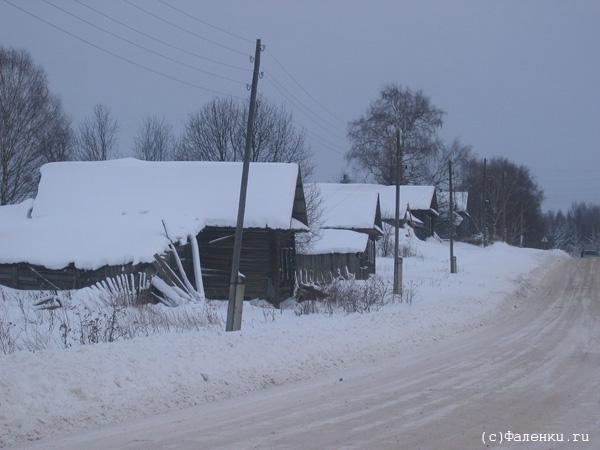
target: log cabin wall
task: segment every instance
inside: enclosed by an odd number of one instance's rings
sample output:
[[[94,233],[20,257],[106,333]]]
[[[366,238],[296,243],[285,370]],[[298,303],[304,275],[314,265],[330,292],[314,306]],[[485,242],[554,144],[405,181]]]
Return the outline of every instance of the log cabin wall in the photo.
[[[346,270],[358,280],[367,280],[371,274],[375,274],[376,270],[375,259],[375,240],[370,236],[365,252],[351,253],[334,253],[311,255],[296,255],[296,268],[310,279],[301,281],[326,282],[331,281],[331,278],[341,276],[346,277]]]
[[[145,273],[149,280],[156,272],[152,264],[148,264],[104,266],[95,270],[84,270],[78,269],[71,265],[63,269],[57,270],[30,264],[20,263],[18,264],[0,264],[0,284],[16,289],[27,290],[64,290],[79,289],[91,286],[102,280],[124,274],[128,275],[132,274]]]
[[[295,283],[295,241],[293,232],[286,230],[254,229],[243,231],[240,271],[246,276],[245,299],[259,298],[266,299],[276,304],[285,299],[293,296]],[[78,289],[90,286],[109,277],[114,277],[121,274],[136,274],[143,272],[147,274],[148,279],[156,274],[156,269],[150,264],[107,266],[91,271],[78,269],[71,265],[63,269],[55,270],[29,264],[0,264],[0,284],[13,288],[27,290]],[[228,299],[229,287],[235,228],[206,227],[197,237],[199,247],[205,293],[209,299]],[[177,248],[188,278],[195,285],[191,247],[188,243]],[[177,272],[176,265],[170,252],[166,252],[165,259],[169,266]]]
[[[245,299],[265,298],[276,304],[289,297],[293,296],[295,267],[294,263],[295,251],[294,233],[288,230],[250,229],[244,231],[242,239],[242,249],[240,263],[240,272],[246,276]],[[235,229],[231,228],[206,227],[197,237],[199,247],[205,293],[208,299],[227,299],[229,294],[229,288]],[[191,253],[184,254],[187,265],[191,264]]]

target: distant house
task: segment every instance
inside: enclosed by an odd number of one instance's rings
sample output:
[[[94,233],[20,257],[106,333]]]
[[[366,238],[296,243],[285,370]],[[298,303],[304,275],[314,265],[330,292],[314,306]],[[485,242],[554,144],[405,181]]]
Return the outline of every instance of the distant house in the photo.
[[[231,260],[239,197],[242,163],[228,162],[149,162],[129,158],[100,162],[73,162],[51,163],[43,166],[37,195],[33,203],[0,208],[0,233],[0,283],[18,289],[81,288],[118,274],[143,272],[154,276],[154,254],[165,255],[171,241],[176,244],[189,277],[193,278],[190,239],[196,239],[199,246],[205,292],[208,298],[224,299],[228,297]],[[295,233],[307,229],[306,208],[299,168],[296,164],[252,163],[250,167],[240,269],[246,277],[246,298],[268,298],[275,303],[294,294]]]
[[[468,192],[456,191],[453,194],[453,206],[454,212],[453,216],[454,232],[454,236],[457,238],[467,237],[474,233],[476,228],[473,220],[468,211]],[[436,230],[441,237],[445,238],[449,237],[449,228],[448,213],[450,205],[449,191],[438,191],[439,210],[442,220],[443,225]]]
[[[376,192],[363,191],[355,185],[328,183],[317,183],[315,187],[319,193],[320,207],[322,214],[319,220],[321,227],[318,240],[309,248],[298,252],[296,256],[297,268],[307,274],[322,278],[328,278],[332,276],[352,274],[356,279],[365,279],[376,271],[375,256],[375,241],[382,235],[382,223],[379,196]]]
[[[400,189],[399,214],[400,226],[407,224],[414,228],[415,234],[422,239],[433,236],[435,230],[435,226],[439,216],[436,189],[434,186],[414,186],[402,185]],[[379,196],[382,219],[382,221],[391,225],[395,225],[396,187],[374,184],[346,184],[347,189],[353,189],[357,192],[376,192]]]

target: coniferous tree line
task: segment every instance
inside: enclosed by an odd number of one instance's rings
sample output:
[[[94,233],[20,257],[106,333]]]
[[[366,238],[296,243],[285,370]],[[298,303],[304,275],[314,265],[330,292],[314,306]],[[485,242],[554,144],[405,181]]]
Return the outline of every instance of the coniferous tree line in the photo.
[[[580,256],[582,249],[600,251],[600,205],[581,202],[575,202],[565,214],[560,209],[558,212],[550,211],[544,216],[545,224],[547,231],[548,244],[553,248],[560,249],[565,251],[574,256]]]

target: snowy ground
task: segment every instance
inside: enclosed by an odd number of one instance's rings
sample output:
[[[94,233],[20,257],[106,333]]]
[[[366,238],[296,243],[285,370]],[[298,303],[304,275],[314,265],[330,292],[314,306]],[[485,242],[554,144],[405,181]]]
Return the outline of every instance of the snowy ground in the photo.
[[[245,304],[242,332],[225,333],[222,327],[209,326],[193,332],[167,333],[117,342],[38,351],[21,351],[7,355],[0,353],[0,446],[153,414],[241,394],[305,378],[334,369],[348,368],[402,353],[497,319],[508,308],[513,308],[514,294],[524,300],[541,276],[557,261],[569,257],[560,252],[520,249],[498,244],[484,249],[464,244],[455,245],[459,274],[449,275],[448,244],[434,241],[424,242],[410,240],[413,256],[404,259],[404,289],[412,303],[393,303],[369,314],[297,315],[293,308],[276,310]],[[390,259],[378,258],[377,273],[387,281],[391,281],[392,263]],[[11,298],[15,291],[4,291],[5,312],[13,313],[17,306]],[[223,303],[216,312],[225,317],[227,308]]]

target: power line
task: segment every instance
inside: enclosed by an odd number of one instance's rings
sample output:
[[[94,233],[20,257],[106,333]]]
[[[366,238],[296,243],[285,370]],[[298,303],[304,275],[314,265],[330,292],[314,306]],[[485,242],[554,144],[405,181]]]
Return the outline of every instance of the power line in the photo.
[[[42,0],[47,4],[91,26],[131,45],[175,63],[199,72],[215,77],[228,81],[244,85],[248,84],[247,83],[212,73],[167,56],[161,54],[131,41],[92,23],[54,4],[47,0]]]
[[[306,128],[296,122],[296,124],[306,131],[307,135],[319,144],[324,147],[331,151],[340,155],[344,155],[345,150],[338,146],[328,141]],[[334,146],[342,150],[342,151],[336,149]]]
[[[293,119],[294,123],[298,126],[306,131],[307,135],[322,146],[332,151],[333,152],[341,155],[345,153],[346,149],[324,138],[318,134],[313,132],[303,125],[298,123],[297,120]],[[317,122],[308,114],[296,105],[287,97],[285,93],[280,90],[278,86],[273,83],[269,77],[266,77],[266,80],[270,82],[273,86],[277,90],[293,105],[310,120],[320,126],[322,126]]]
[[[153,40],[169,47],[203,60],[207,61],[224,66],[240,70],[247,72],[252,72],[252,70],[248,68],[245,68],[229,64],[212,59],[173,45],[161,40],[157,38],[132,27],[86,4],[79,0],[75,0],[76,2],[89,9],[104,17],[121,25],[143,36]]]
[[[192,15],[162,0],[157,0],[161,3],[201,23],[219,31],[231,36],[250,43],[254,43],[254,41],[240,36],[223,29],[215,26]]]
[[[196,37],[212,44],[228,50],[235,53],[249,57],[252,57],[246,53],[242,52],[219,43],[206,38],[193,32],[186,29],[163,18],[152,13],[128,0],[123,0],[128,4],[163,22],[164,22],[178,29]]]
[[[190,14],[174,6],[163,0],[157,0],[161,3],[175,10],[184,15],[205,25],[246,42],[253,43],[254,41],[235,34],[221,28],[213,25]],[[267,49],[267,51],[276,63],[300,88],[307,95],[325,111],[342,123],[346,123],[344,120],[340,119],[323,105],[302,86],[285,68],[277,59],[273,53]],[[276,83],[286,92],[292,97],[301,105],[321,120],[329,124],[333,128],[342,133],[345,134],[345,130],[340,129],[328,122],[309,108],[290,92],[280,83],[275,78],[271,76],[272,80]],[[329,132],[326,128],[325,130]]]
[[[267,73],[270,77],[271,81],[275,82],[280,88],[288,94],[298,103],[302,106],[312,114],[318,119],[327,124],[332,128],[341,133],[345,135],[345,131],[335,126],[322,117],[320,116],[307,106],[293,94],[283,86],[284,85],[272,76],[274,75]],[[326,130],[335,136],[329,129]]]
[[[309,114],[305,112],[302,108],[298,107],[283,91],[283,90],[279,88],[276,81],[270,77],[265,76],[265,79],[270,82],[273,87],[293,105],[303,114],[311,121],[321,128],[329,133],[338,139],[342,140],[341,138],[333,133],[328,129],[324,127]],[[331,145],[338,145],[331,143]]]
[[[135,66],[176,82],[205,91],[222,96],[231,97],[243,100],[245,98],[229,94],[227,94],[220,92],[192,83],[176,78],[150,68],[126,58],[88,41],[40,17],[16,5],[8,0],[4,0],[4,2],[44,23],[66,34],[99,50]]]
[[[341,123],[346,124],[346,122],[338,117],[324,106],[301,85],[285,68],[278,60],[272,52],[268,48],[267,51],[269,54],[277,64],[300,88],[304,92],[324,110]]]

